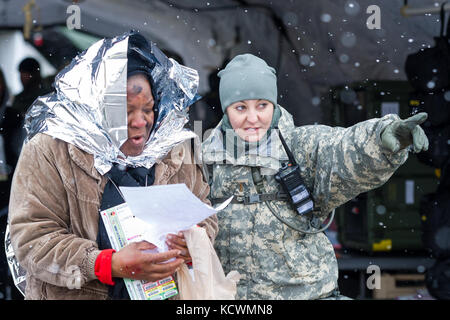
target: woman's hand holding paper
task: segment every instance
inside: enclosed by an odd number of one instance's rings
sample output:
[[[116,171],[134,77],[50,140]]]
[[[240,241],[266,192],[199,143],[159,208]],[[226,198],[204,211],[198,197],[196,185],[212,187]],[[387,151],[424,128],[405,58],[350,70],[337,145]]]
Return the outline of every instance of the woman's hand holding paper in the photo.
[[[179,250],[181,251],[180,255],[183,260],[187,263],[192,261],[192,259],[190,255],[189,250],[187,246],[186,241],[182,232],[179,232],[177,235],[173,234],[169,234],[167,237],[166,245],[167,244],[169,248],[169,250]]]
[[[147,250],[151,250],[156,249],[156,246],[146,241],[131,243],[112,255],[111,265],[112,271],[112,277],[126,278],[138,280],[155,281],[162,279],[174,274],[184,261],[184,256],[179,255],[183,253],[178,249],[170,250],[166,252],[156,253],[144,252]],[[167,262],[167,260],[175,258],[174,261]]]

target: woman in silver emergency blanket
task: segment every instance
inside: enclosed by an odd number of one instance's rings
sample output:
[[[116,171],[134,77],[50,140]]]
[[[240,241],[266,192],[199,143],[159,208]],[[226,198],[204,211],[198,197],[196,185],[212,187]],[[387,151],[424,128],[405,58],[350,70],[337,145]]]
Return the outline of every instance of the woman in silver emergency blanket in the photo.
[[[28,141],[23,148],[13,180],[9,210],[10,245],[20,266],[26,271],[25,299],[127,299],[129,297],[122,278],[155,281],[171,276],[181,264],[191,259],[183,236],[174,235],[168,244],[171,250],[161,253],[144,252],[155,249],[154,245],[144,241],[129,244],[116,252],[112,249],[99,212],[124,203],[117,186],[141,186],[183,183],[206,204],[209,187],[202,174],[202,168],[191,159],[190,140],[196,135],[183,128],[187,120],[187,109],[197,98],[198,77],[196,72],[169,59],[155,46],[134,32],[110,39],[100,40],[75,59],[55,79],[56,92],[36,100],[27,115]],[[216,217],[212,216],[200,223],[212,241],[217,231]]]

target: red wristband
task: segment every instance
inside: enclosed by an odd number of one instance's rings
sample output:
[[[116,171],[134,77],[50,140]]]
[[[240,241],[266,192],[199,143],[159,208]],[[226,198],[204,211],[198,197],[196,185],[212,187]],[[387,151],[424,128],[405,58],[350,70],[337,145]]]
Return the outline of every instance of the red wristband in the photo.
[[[112,254],[117,251],[113,249],[105,249],[107,250],[102,250],[100,254],[97,256],[95,263],[95,274],[100,282],[101,282],[108,285],[114,285],[115,283],[112,279],[112,265],[111,267]]]

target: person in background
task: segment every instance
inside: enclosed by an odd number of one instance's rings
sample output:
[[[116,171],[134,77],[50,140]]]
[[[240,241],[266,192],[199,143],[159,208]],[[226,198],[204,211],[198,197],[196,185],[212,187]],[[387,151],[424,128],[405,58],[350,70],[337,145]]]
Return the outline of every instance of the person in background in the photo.
[[[0,170],[0,238],[4,239],[7,222],[7,208],[9,193],[8,173],[4,156],[4,148],[3,131],[1,128],[0,131],[1,146],[0,153],[1,157]],[[5,298],[7,294],[7,289],[6,288],[9,283],[8,278],[8,266],[7,264],[4,246],[1,246],[0,251],[0,300]],[[9,93],[5,78],[2,70],[0,67],[0,128],[3,126],[3,117],[9,101]]]
[[[20,93],[14,96],[12,104],[10,108],[6,108],[5,113],[5,117],[3,121],[3,131],[5,143],[5,154],[7,163],[10,168],[10,175],[12,178],[25,136],[25,131],[23,128],[25,114],[28,109],[37,98],[50,92],[51,90],[44,85],[41,77],[40,66],[39,62],[35,58],[28,57],[21,61],[18,68],[23,89]]]
[[[41,75],[40,66],[39,62],[35,59],[29,57],[22,60],[18,67],[18,70],[20,74],[20,79],[23,86],[23,90],[19,94],[15,96],[14,101],[11,108],[15,111],[23,118],[26,112],[31,105],[38,96],[42,96],[50,91],[43,83]]]
[[[1,68],[0,69],[0,121],[2,120],[10,97],[9,98],[9,93],[4,74]]]

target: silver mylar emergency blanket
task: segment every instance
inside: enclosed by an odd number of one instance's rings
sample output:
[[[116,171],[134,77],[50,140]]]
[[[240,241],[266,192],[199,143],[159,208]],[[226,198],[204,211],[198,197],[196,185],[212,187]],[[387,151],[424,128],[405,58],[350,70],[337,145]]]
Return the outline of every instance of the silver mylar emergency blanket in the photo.
[[[138,156],[125,158],[119,148],[127,139],[127,109],[126,105],[127,59],[128,40],[131,34],[127,34],[111,39],[100,40],[74,59],[71,63],[56,76],[55,81],[56,92],[39,98],[34,103],[26,115],[25,126],[28,134],[26,139],[30,139],[36,134],[42,132],[70,143],[95,156],[95,167],[102,175],[109,171],[113,162],[129,166],[142,166],[149,168],[158,160],[162,159],[173,147],[183,141],[194,137],[194,133],[183,128],[188,119],[188,107],[198,99],[197,91],[199,78],[197,71],[178,64],[174,59],[168,59],[153,43],[149,44],[150,51],[146,52],[139,48],[136,50],[144,59],[154,64],[151,74],[156,87],[152,90],[157,93],[159,113],[154,128],[142,154]]]
[[[147,46],[130,48],[139,54],[140,58],[151,66],[151,74],[154,84],[152,90],[156,95],[159,112],[152,131],[142,153],[135,157],[127,157],[120,151],[120,147],[127,139],[127,96],[126,92],[127,74],[127,54],[130,37],[143,37],[135,32],[130,32],[114,38],[100,40],[72,60],[72,62],[57,75],[54,82],[55,92],[38,98],[29,109],[25,118],[26,142],[38,133],[43,133],[72,144],[94,156],[94,166],[102,176],[109,171],[113,163],[135,167],[142,166],[149,168],[165,157],[172,148],[186,140],[196,137],[193,132],[184,128],[188,120],[188,107],[200,98],[197,93],[199,77],[196,70],[178,64],[175,60],[167,58],[153,43],[144,40]],[[25,276],[24,271],[17,262],[9,237],[9,229],[6,234],[5,244],[8,261],[16,285],[23,294]]]
[[[19,264],[15,256],[13,248],[10,240],[9,225],[7,225],[5,236],[5,251],[7,260],[12,277],[15,285],[20,292],[25,296],[26,276],[26,272]]]

